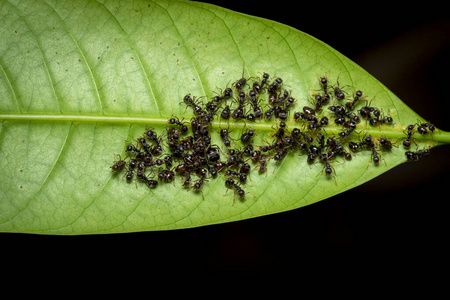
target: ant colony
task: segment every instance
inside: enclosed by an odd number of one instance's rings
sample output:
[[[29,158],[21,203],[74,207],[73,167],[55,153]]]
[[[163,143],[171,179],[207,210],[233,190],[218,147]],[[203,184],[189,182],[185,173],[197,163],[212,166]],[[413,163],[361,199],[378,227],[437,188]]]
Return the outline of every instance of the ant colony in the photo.
[[[252,171],[267,174],[268,163],[272,159],[277,163],[290,153],[295,152],[305,157],[309,164],[319,163],[323,166],[320,174],[333,177],[335,172],[332,164],[338,156],[345,160],[351,160],[353,156],[362,151],[369,151],[371,157],[369,161],[376,165],[380,163],[381,152],[387,152],[397,145],[384,136],[377,138],[357,130],[359,122],[371,126],[392,125],[394,118],[385,114],[382,109],[372,106],[361,90],[347,91],[349,86],[332,85],[325,76],[319,78],[317,88],[309,101],[310,105],[302,107],[300,111],[291,111],[296,101],[281,78],[271,78],[266,72],[259,78],[241,78],[209,100],[206,104],[198,98],[187,94],[182,101],[193,111],[194,116],[188,121],[175,117],[168,119],[164,133],[158,134],[153,128],[147,127],[142,136],[137,138],[135,143],[126,142],[125,146],[126,158],[115,161],[111,168],[112,172],[118,173],[124,171],[127,182],[137,181],[152,189],[181,178],[181,187],[201,193],[203,186],[207,180],[221,175],[225,176],[225,187],[234,191],[233,203],[237,194],[242,201],[247,194],[243,187]],[[277,125],[268,136],[273,139],[257,146],[253,139],[258,133],[252,128],[251,123],[262,122],[275,119]],[[410,147],[414,132],[423,135],[434,131],[435,127],[428,123],[419,123],[407,126],[403,143],[404,148]],[[231,131],[225,128],[213,129],[212,122],[217,117],[221,122],[242,121],[244,129],[239,138],[233,138],[229,135]],[[416,161],[430,153],[429,149],[405,152],[406,161]],[[333,135],[326,138],[326,127],[333,123],[341,129],[337,136]],[[224,151],[216,144],[212,143],[212,134],[220,136]],[[293,117],[294,128],[288,128],[287,124],[289,116]],[[349,138],[353,132],[354,139]]]

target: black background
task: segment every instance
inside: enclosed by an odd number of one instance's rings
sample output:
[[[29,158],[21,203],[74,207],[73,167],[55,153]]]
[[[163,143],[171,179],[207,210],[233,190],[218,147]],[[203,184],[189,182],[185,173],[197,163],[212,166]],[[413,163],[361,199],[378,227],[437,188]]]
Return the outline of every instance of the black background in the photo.
[[[449,171],[450,163],[448,145],[432,149],[432,155],[416,163],[404,164],[359,187],[313,205],[284,213],[226,224],[176,231],[66,237],[19,234],[0,234],[0,241],[4,258],[26,262],[30,272],[42,268],[61,272],[83,270],[87,273],[108,272],[126,275],[120,269],[139,268],[149,276],[164,269],[175,276],[196,270],[236,276],[242,274],[249,278],[269,272],[295,271],[300,278],[314,273],[338,275],[350,269],[359,272],[380,272],[418,277],[435,273],[441,268],[448,269],[448,220],[447,215]],[[206,1],[237,11],[278,21],[303,31],[323,41],[360,65],[384,84],[416,112],[443,130],[450,131],[449,89],[450,55],[450,18],[438,3],[428,2],[420,7],[410,4],[406,7],[390,2],[352,3],[315,1],[309,4],[302,0],[295,8],[292,1]]]

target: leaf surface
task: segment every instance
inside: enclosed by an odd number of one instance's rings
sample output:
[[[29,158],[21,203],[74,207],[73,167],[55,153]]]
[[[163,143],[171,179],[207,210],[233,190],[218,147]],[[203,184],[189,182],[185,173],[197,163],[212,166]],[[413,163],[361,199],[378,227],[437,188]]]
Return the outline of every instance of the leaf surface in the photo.
[[[340,160],[333,164],[335,177],[327,177],[321,173],[323,164],[309,164],[299,153],[292,153],[278,163],[270,161],[267,174],[251,174],[245,187],[247,193],[245,200],[233,202],[234,192],[225,188],[223,176],[208,179],[200,193],[181,188],[180,180],[151,190],[144,186],[126,182],[123,176],[110,172],[115,153],[125,156],[124,144],[141,136],[147,125],[162,133],[170,116],[175,115],[189,120],[194,114],[182,101],[185,94],[210,98],[243,76],[256,78],[264,72],[283,78],[297,100],[294,111],[307,104],[318,85],[319,76],[363,90],[368,99],[394,118],[394,124],[377,127],[363,126],[361,130],[373,136],[387,136],[393,139],[403,138],[406,126],[423,120],[377,80],[341,54],[315,38],[285,25],[206,4],[180,1],[27,1],[1,0],[0,5],[0,141],[0,231],[53,234],[79,234],[125,232],[184,228],[238,220],[294,209],[316,202],[357,186],[404,162],[405,150],[401,145],[382,155],[383,161],[377,165],[371,163],[371,151],[364,151],[349,161]],[[430,147],[449,142],[448,133],[437,130],[433,135],[414,137],[419,147]],[[251,125],[258,133],[255,142],[262,143],[277,122],[267,121]],[[214,120],[214,130],[229,126],[237,139],[245,124]],[[336,134],[342,130],[338,125],[331,125],[328,134]],[[212,141],[223,147],[216,133]],[[288,126],[296,126],[291,120]]]

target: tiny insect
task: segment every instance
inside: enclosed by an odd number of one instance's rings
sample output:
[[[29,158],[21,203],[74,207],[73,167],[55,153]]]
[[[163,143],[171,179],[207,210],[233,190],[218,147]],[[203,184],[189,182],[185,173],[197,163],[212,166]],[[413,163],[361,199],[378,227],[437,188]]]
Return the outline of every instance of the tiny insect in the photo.
[[[251,139],[254,135],[254,131],[250,128],[248,131],[244,132],[241,136],[241,140],[243,143],[247,143],[250,142]]]
[[[177,125],[179,126],[181,131],[183,134],[187,132],[189,128],[188,127],[185,123],[181,121],[177,118],[170,118],[169,120],[169,124],[173,125]]]
[[[114,163],[110,168],[113,169],[110,171],[115,172],[117,172],[123,169],[123,168],[126,164],[126,162],[125,161],[121,159],[120,154],[119,156],[119,160]]]
[[[342,89],[347,86],[340,87],[339,84],[339,80],[337,80],[337,85],[335,87],[331,86],[332,87],[335,98],[339,100],[344,100],[346,92]]]
[[[346,103],[346,105],[347,109],[352,110],[355,108],[356,104],[360,99],[363,95],[363,92],[359,90],[355,92],[355,95],[352,101]]]
[[[220,131],[220,135],[222,139],[224,144],[226,147],[230,147],[231,145],[230,139],[229,137],[229,133],[228,129],[221,129]]]
[[[410,124],[412,125],[408,125],[406,131],[407,131],[406,133],[407,137],[406,138],[403,142],[403,145],[408,148],[410,147],[411,143],[411,136],[413,135],[414,125]]]
[[[430,154],[430,150],[429,149],[425,149],[423,150],[418,150],[414,152],[410,151],[406,151],[405,154],[407,161],[418,161],[422,158],[429,155]]]
[[[387,151],[391,150],[393,145],[391,141],[386,137],[381,137],[379,138],[379,142],[381,149]]]

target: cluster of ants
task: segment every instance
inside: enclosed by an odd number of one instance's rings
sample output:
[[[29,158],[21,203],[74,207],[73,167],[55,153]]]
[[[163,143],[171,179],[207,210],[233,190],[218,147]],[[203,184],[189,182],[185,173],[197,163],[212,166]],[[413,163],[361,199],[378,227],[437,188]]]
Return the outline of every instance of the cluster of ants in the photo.
[[[256,170],[260,173],[266,173],[269,160],[281,161],[289,152],[299,151],[307,157],[307,162],[311,164],[318,160],[324,165],[318,176],[324,171],[327,176],[332,176],[334,169],[331,164],[334,159],[340,156],[350,161],[357,151],[371,151],[371,162],[378,165],[380,157],[379,151],[390,151],[395,144],[386,137],[376,139],[369,135],[364,135],[361,139],[348,141],[350,135],[356,131],[357,125],[363,120],[371,126],[393,123],[393,119],[378,108],[369,105],[362,91],[356,89],[351,97],[343,86],[329,84],[327,77],[320,77],[318,88],[309,100],[310,105],[292,113],[295,122],[300,126],[288,130],[286,122],[296,101],[281,78],[272,78],[265,72],[261,77],[255,79],[242,77],[205,103],[189,94],[184,97],[183,102],[192,109],[194,115],[189,122],[173,116],[169,119],[164,133],[160,135],[152,128],[147,127],[146,131],[133,143],[126,141],[126,159],[115,160],[111,168],[113,172],[125,171],[126,182],[135,180],[155,189],[159,184],[172,182],[178,177],[182,178],[182,187],[200,192],[205,181],[224,173],[226,189],[234,189],[234,195],[244,199],[246,194],[243,188],[251,171]],[[226,152],[212,142],[213,127],[212,122],[217,116],[221,120],[243,120],[245,127],[238,140],[231,138],[229,129],[222,128],[218,131]],[[265,145],[254,145],[255,132],[248,123],[277,119],[277,126],[269,136],[273,141],[264,140]],[[416,125],[418,133],[423,134],[434,131],[435,127],[428,123],[421,123],[407,126],[403,146],[409,149]],[[331,121],[341,126],[342,130],[337,136],[325,137],[324,129]],[[405,155],[408,161],[416,161],[429,154],[429,150],[419,150],[415,152],[406,151]],[[325,110],[329,110],[328,117],[324,115]],[[252,167],[249,161],[257,165]]]

